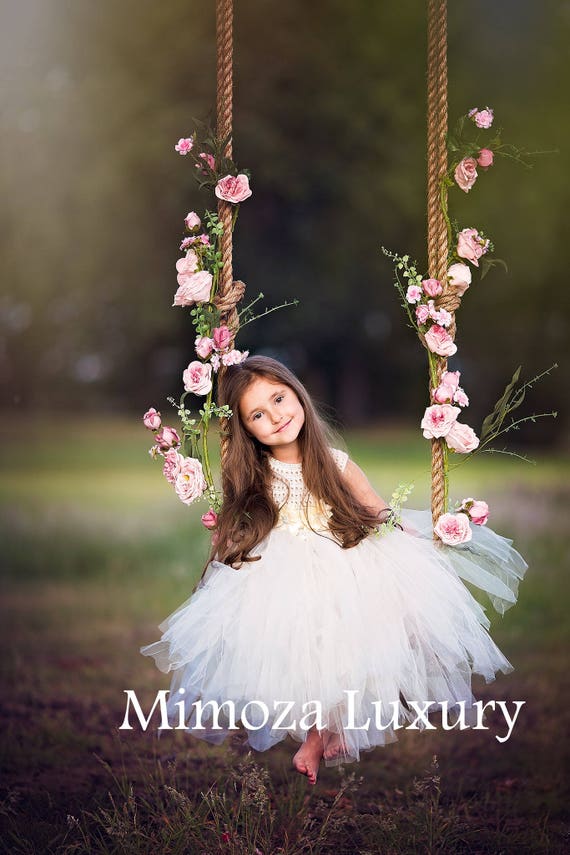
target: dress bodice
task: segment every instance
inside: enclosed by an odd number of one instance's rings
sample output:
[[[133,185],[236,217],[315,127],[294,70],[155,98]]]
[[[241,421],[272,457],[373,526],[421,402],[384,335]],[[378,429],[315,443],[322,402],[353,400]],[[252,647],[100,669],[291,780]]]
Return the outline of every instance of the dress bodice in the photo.
[[[272,492],[273,498],[279,508],[279,523],[277,527],[284,527],[297,534],[304,530],[312,528],[318,531],[327,531],[331,507],[324,503],[317,500],[308,493],[303,477],[302,468],[302,463],[286,463],[269,456],[269,464],[273,474],[272,485]],[[348,458],[347,453],[339,449],[330,448],[330,452],[340,471],[344,471]]]

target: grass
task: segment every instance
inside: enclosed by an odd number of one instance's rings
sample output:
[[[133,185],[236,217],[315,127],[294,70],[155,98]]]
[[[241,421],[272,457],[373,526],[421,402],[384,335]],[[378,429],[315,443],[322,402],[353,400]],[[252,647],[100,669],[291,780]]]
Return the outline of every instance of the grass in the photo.
[[[66,421],[66,437],[50,422],[2,424],[0,502],[2,510],[2,730],[0,736],[0,851],[10,853],[274,853],[565,852],[569,844],[566,776],[568,717],[566,710],[568,550],[564,511],[568,496],[568,457],[540,453],[536,466],[489,455],[460,467],[452,478],[453,498],[474,495],[490,501],[494,529],[514,539],[530,564],[517,605],[502,618],[490,611],[493,637],[517,670],[488,686],[476,678],[473,691],[481,699],[526,700],[510,740],[502,745],[494,737],[505,730],[499,717],[491,715],[491,731],[401,732],[399,742],[363,755],[360,763],[340,769],[323,768],[314,789],[290,769],[292,741],[263,754],[249,754],[241,733],[218,749],[182,734],[118,730],[125,710],[125,689],[134,687],[144,706],[169,682],[137,648],[158,637],[157,624],[190,594],[207,554],[207,535],[198,522],[201,509],[182,506],[162,478],[159,465],[148,458],[149,437],[133,419]],[[429,447],[412,431],[385,429],[348,436],[348,449],[385,498],[401,481],[416,481],[410,506],[422,506],[428,501]]]

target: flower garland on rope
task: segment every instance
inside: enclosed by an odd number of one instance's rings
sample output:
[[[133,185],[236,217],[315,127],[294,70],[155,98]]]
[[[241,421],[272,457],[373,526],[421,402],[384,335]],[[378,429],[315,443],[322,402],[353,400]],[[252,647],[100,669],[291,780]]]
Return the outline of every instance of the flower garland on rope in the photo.
[[[163,423],[161,413],[151,406],[142,418],[144,426],[154,433],[154,444],[149,451],[151,458],[163,460],[163,474],[182,502],[188,505],[203,497],[208,501],[209,509],[201,518],[203,525],[210,530],[216,527],[222,496],[214,481],[208,445],[209,426],[212,418],[229,418],[232,414],[228,406],[217,406],[214,397],[215,376],[221,365],[227,366],[244,361],[249,352],[232,348],[233,331],[221,323],[221,312],[216,303],[219,276],[222,265],[221,243],[223,227],[216,214],[206,210],[203,219],[193,210],[184,217],[185,235],[180,244],[180,251],[185,253],[176,263],[178,285],[172,305],[191,309],[190,314],[195,331],[194,347],[196,358],[191,360],[182,373],[184,391],[178,403],[172,398],[167,399],[177,410],[181,425],[180,431]],[[197,133],[179,140],[173,148],[180,156],[188,157],[194,164],[198,186],[213,189],[215,196],[236,206],[230,226],[233,232],[241,203],[252,196],[249,170],[239,170],[233,161],[224,155],[229,138],[219,139],[204,123],[198,123],[204,132],[203,142],[199,143]],[[288,301],[254,316],[253,306],[265,296],[261,293],[239,312],[240,330],[249,323],[280,308],[297,304],[297,300]],[[185,400],[189,393],[204,401],[196,416],[186,407]]]
[[[490,240],[477,228],[453,228],[447,209],[447,188],[455,185],[468,194],[478,178],[477,167],[486,170],[493,165],[496,155],[511,158],[530,168],[528,157],[542,152],[527,152],[512,145],[502,143],[500,130],[483,148],[478,131],[473,140],[468,132],[474,126],[479,130],[488,131],[493,124],[494,111],[488,107],[483,110],[474,108],[460,118],[453,134],[449,135],[447,143],[451,164],[441,181],[440,201],[448,232],[447,293],[444,300],[444,285],[436,279],[422,277],[408,255],[399,256],[382,247],[383,252],[395,262],[395,283],[411,325],[427,350],[430,382],[430,403],[426,408],[421,421],[423,436],[428,439],[445,439],[443,458],[444,474],[444,511],[435,524],[434,531],[444,544],[452,546],[467,542],[472,538],[471,524],[486,525],[490,509],[485,501],[465,497],[452,512],[448,512],[449,452],[464,455],[465,460],[484,448],[499,453],[516,454],[486,447],[500,435],[519,427],[521,423],[549,416],[556,417],[556,412],[536,414],[505,424],[505,419],[522,403],[527,389],[558,365],[554,365],[517,388],[521,367],[517,369],[491,414],[484,419],[479,438],[471,427],[457,420],[463,408],[469,406],[469,398],[460,384],[460,371],[444,371],[438,381],[438,360],[456,355],[457,347],[448,330],[454,322],[454,313],[472,282],[472,272],[466,261],[481,271],[481,280],[494,264],[506,265],[502,259],[487,257],[494,248]]]

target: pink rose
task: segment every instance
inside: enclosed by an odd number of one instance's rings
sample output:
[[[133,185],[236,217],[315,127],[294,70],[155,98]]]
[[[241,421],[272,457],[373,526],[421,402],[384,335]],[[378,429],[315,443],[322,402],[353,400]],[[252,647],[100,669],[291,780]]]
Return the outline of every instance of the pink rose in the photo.
[[[452,314],[448,311],[443,308],[438,311],[438,324],[441,326],[447,327],[451,325],[452,321]]]
[[[425,324],[429,316],[429,309],[426,304],[422,304],[417,306],[415,312],[417,321],[421,325]]]
[[[191,231],[199,229],[201,225],[201,221],[198,215],[194,212],[189,212],[186,216],[184,221],[187,229]]]
[[[219,354],[217,353],[213,353],[211,357],[210,363],[214,371],[217,372],[219,369],[221,363],[221,359]]]
[[[452,386],[441,383],[433,392],[433,399],[435,403],[440,404],[444,404],[449,403],[453,400],[455,392]]]
[[[249,354],[249,351],[241,351],[234,349],[227,353],[223,354],[221,358],[222,363],[226,366],[242,363],[246,359]]]
[[[237,176],[228,175],[219,180],[215,188],[215,195],[220,199],[236,204],[243,201],[253,194],[249,186],[249,180],[246,174],[240,174]]]
[[[487,503],[483,501],[478,500],[474,501],[469,509],[469,515],[473,523],[477,525],[485,525],[487,522],[489,514],[489,508]]]
[[[445,437],[447,445],[453,450],[458,453],[469,453],[476,449],[479,444],[479,440],[472,428],[467,425],[455,421],[451,428]]]
[[[469,518],[463,513],[459,513],[455,514],[445,513],[438,520],[433,530],[436,533],[443,543],[452,546],[467,542],[472,539],[472,534],[469,522]]]
[[[193,360],[183,372],[183,382],[185,390],[197,395],[206,395],[212,389],[212,365]]]
[[[201,521],[204,526],[208,529],[213,529],[216,527],[218,518],[216,513],[211,507],[206,514],[201,515]]]
[[[460,407],[464,407],[469,405],[469,401],[468,397],[462,388],[458,387],[453,396],[453,401],[459,405]]]
[[[176,267],[178,275],[177,278],[179,284],[182,284],[181,277],[190,275],[196,272],[198,268],[198,257],[194,250],[189,250],[183,258],[177,260]]]
[[[226,350],[230,344],[232,338],[231,333],[227,326],[221,326],[213,329],[212,333],[214,348],[218,351]]]
[[[166,451],[169,449],[180,445],[181,441],[175,429],[165,426],[155,434],[155,441],[158,448],[162,451]]]
[[[493,165],[494,156],[492,151],[486,148],[481,149],[477,158],[477,162],[480,167],[486,169],[492,165]]]
[[[171,448],[164,455],[164,463],[162,471],[168,482],[173,484],[181,470],[181,467],[184,457],[178,453],[175,449]]]
[[[472,228],[465,228],[458,235],[457,254],[462,257],[472,262],[475,266],[479,266],[478,259],[487,252],[489,241],[482,238],[476,229]]]
[[[151,408],[143,415],[143,422],[145,427],[151,430],[157,430],[161,425],[161,415],[155,408]]]
[[[190,248],[195,241],[196,240],[192,237],[187,237],[182,240],[182,241],[180,245],[180,250],[186,250]]]
[[[472,280],[472,275],[469,267],[462,263],[454,263],[449,268],[447,272],[448,281],[454,288],[457,295],[461,297],[468,288]]]
[[[443,289],[441,284],[438,280],[433,278],[428,278],[430,279],[422,280],[422,284],[424,292],[430,297],[434,298],[441,294]]]
[[[215,171],[215,160],[213,156],[208,153],[203,152],[198,155],[199,159],[200,157],[206,164],[210,170]],[[200,164],[196,164],[196,168],[200,168]],[[208,170],[205,169],[201,169],[204,173]]]
[[[484,110],[480,111],[476,107],[469,111],[468,116],[473,119],[477,127],[484,129],[488,129],[492,124],[494,116],[494,112],[493,109],[486,107]]]
[[[452,317],[451,313],[444,309],[437,310],[433,300],[429,300],[427,306],[428,306],[429,316],[435,323],[445,327],[451,325]]]
[[[181,155],[187,155],[191,150],[193,146],[193,138],[181,138],[175,146],[175,150]]]
[[[457,184],[463,191],[468,192],[474,184],[477,178],[477,161],[472,157],[465,157],[457,166],[454,173],[454,177]]]
[[[424,438],[437,438],[446,437],[451,429],[460,412],[460,409],[446,404],[436,404],[426,408],[424,415],[421,422],[421,426]]]
[[[457,351],[457,347],[448,332],[441,326],[435,324],[425,333],[425,340],[427,345],[430,350],[440,356],[449,356],[454,355]]]
[[[207,487],[200,461],[194,458],[182,458],[180,470],[176,477],[174,484],[175,490],[181,501],[186,504],[190,504],[202,495]]]
[[[489,508],[486,502],[479,500],[475,500],[472,498],[464,498],[461,503],[460,510],[466,513],[474,524],[479,525],[485,525],[487,522],[489,514]]]
[[[208,235],[203,233],[204,234],[199,235],[199,238],[198,238],[201,243],[205,245],[209,245],[210,243],[210,239]]]
[[[197,336],[195,340],[195,348],[197,355],[204,359],[206,359],[212,352],[214,345],[214,340],[205,336]]]
[[[212,285],[212,274],[206,271],[200,271],[190,275],[180,274],[178,275],[179,287],[174,296],[173,306],[189,306],[196,302],[205,302],[209,300],[210,293]]]
[[[406,298],[409,303],[417,303],[421,299],[422,295],[422,289],[417,285],[411,284],[408,288],[406,294]]]
[[[458,388],[459,384],[460,376],[460,371],[444,371],[441,376],[441,383],[452,387],[454,391]]]

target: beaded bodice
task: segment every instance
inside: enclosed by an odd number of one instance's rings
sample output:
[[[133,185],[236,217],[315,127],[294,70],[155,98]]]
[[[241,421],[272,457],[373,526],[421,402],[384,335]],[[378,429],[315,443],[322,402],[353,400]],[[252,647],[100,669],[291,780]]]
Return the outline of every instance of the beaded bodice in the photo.
[[[283,463],[270,455],[269,464],[274,476],[272,480],[272,492],[273,498],[280,510],[278,527],[285,527],[297,535],[310,528],[320,531],[328,531],[328,521],[331,511],[330,506],[318,501],[308,493],[304,481],[302,471],[302,463]],[[330,452],[340,471],[344,470],[349,456],[343,450],[330,448]]]

